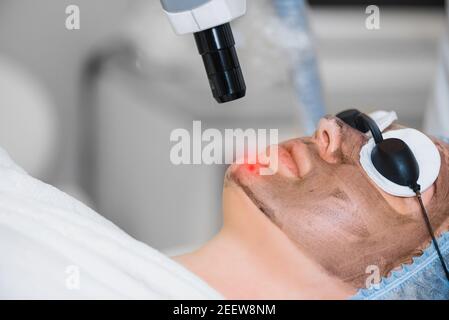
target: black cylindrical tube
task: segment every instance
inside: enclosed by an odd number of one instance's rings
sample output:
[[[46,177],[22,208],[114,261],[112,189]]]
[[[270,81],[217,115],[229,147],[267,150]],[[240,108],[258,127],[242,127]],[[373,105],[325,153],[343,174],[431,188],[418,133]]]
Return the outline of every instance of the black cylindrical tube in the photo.
[[[196,33],[194,35],[199,52],[203,59],[213,96],[219,103],[223,103],[235,100],[244,97],[246,93],[246,87],[243,75],[235,48],[235,43],[230,24],[228,23]]]

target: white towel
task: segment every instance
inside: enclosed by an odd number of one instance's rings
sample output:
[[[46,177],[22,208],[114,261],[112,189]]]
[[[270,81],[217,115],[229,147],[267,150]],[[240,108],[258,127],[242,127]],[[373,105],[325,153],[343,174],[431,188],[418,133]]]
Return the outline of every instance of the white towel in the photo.
[[[200,279],[172,260],[144,244],[135,240],[110,222],[78,201],[55,188],[31,177],[11,160],[5,151],[0,148],[0,299],[202,299],[222,299],[220,295]]]

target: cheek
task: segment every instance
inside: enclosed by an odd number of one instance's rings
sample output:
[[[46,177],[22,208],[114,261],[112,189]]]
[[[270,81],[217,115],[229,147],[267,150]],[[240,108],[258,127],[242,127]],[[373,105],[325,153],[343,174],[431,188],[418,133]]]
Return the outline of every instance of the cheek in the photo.
[[[271,200],[275,203],[275,207],[280,209],[280,214],[285,215],[286,219],[294,218],[300,213],[315,221],[317,224],[322,223],[323,227],[327,228],[327,222],[336,223],[342,228],[353,224],[358,233],[361,232],[363,220],[362,213],[366,211],[367,206],[375,207],[374,203],[378,203],[383,200],[362,174],[357,166],[343,164],[335,165],[330,165],[322,161],[318,161],[305,177],[295,182],[279,180],[271,188],[276,190]]]
[[[338,222],[339,228],[346,228],[346,224],[354,224],[357,233],[363,232],[359,217],[352,213],[367,206],[370,196],[375,201],[379,200],[373,193],[374,189],[366,180],[358,166],[344,164],[329,164],[320,158],[310,156],[311,151],[302,144],[290,144],[291,151],[295,150],[300,151],[303,155],[308,153],[307,161],[313,161],[313,165],[306,165],[301,173],[305,175],[299,178],[286,177],[280,174],[272,176],[260,176],[257,171],[257,165],[247,165],[235,166],[232,172],[232,179],[243,189],[250,199],[266,212],[271,212],[270,218],[276,218],[276,222],[288,228],[292,233],[300,221],[296,220],[299,216],[307,216],[317,223],[321,222],[324,229],[328,228],[327,221],[334,223]],[[305,224],[313,222],[305,220]],[[298,151],[297,156],[301,156]]]
[[[248,193],[249,189],[253,194],[259,194],[265,198],[271,194],[276,194],[279,192],[276,190],[282,190],[283,186],[287,185],[290,179],[284,177],[279,174],[277,174],[270,176],[264,176],[259,174],[260,167],[256,165],[240,165],[231,171],[231,179],[244,189]]]

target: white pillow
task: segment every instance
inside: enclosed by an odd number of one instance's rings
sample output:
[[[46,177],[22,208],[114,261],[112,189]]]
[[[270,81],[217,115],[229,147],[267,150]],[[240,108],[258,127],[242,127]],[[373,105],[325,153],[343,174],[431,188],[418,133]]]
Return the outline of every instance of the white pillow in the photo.
[[[0,299],[221,299],[220,295],[197,277],[172,260],[144,244],[135,240],[110,222],[81,203],[53,187],[31,177],[15,164],[0,147]]]

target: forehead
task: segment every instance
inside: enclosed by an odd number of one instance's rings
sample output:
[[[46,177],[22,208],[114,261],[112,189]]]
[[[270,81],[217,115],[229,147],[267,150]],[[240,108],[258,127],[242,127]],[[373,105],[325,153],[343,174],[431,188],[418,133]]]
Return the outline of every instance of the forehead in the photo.
[[[334,115],[328,115],[323,118],[330,120],[334,120],[336,124],[338,124],[341,128],[345,128],[348,127],[358,132],[360,132],[359,131],[353,128],[342,120]],[[394,122],[387,127],[387,128],[382,131],[383,133],[386,132],[394,130],[405,129],[403,128],[408,128],[410,127],[397,123],[395,120]]]
[[[323,118],[333,121],[340,129],[340,132],[342,141],[341,146],[342,156],[347,160],[351,160],[359,159],[359,153],[362,147],[370,140],[371,136],[369,132],[366,134],[352,127],[344,122],[344,121],[333,115],[329,115]],[[401,124],[394,122],[381,132],[384,133],[388,132],[408,128],[410,128],[406,126]]]

